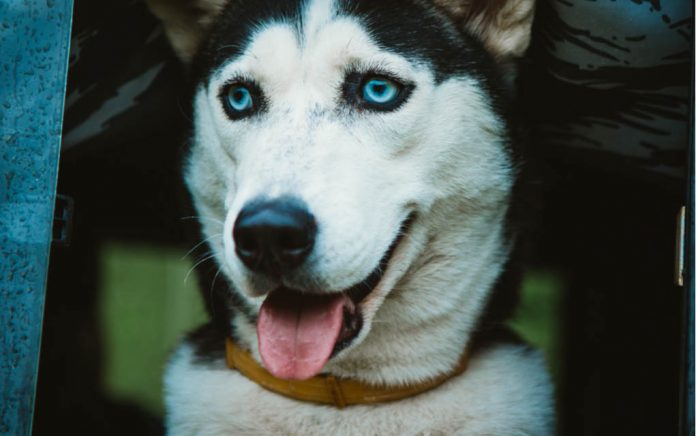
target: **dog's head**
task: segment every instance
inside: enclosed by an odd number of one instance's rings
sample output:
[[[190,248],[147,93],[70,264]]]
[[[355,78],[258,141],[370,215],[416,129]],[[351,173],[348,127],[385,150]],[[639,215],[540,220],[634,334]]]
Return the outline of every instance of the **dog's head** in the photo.
[[[206,236],[221,270],[258,319],[235,317],[235,328],[242,341],[260,355],[270,372],[285,378],[307,378],[326,368],[341,374],[388,382],[424,378],[453,366],[506,259],[510,244],[504,225],[515,172],[498,88],[503,82],[511,59],[523,52],[528,42],[532,2],[528,0],[490,2],[395,0],[373,1],[352,0],[240,1],[195,3],[195,14],[177,16],[166,28],[183,60],[193,60],[190,68],[195,79],[193,142],[184,172]],[[408,372],[391,370],[407,364],[400,359],[422,360]],[[173,15],[160,0],[151,0],[161,16]],[[180,23],[196,18],[188,27]]]

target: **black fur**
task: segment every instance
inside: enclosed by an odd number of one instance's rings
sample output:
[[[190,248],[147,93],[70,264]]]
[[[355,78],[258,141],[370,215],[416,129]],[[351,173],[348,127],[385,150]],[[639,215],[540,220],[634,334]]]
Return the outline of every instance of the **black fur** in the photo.
[[[186,342],[192,346],[193,350],[195,363],[201,365],[218,365],[225,360],[225,343],[226,335],[218,328],[214,324],[210,323],[202,326],[187,335]]]
[[[390,0],[375,1],[371,0],[340,0],[342,14],[358,17],[372,37],[384,48],[402,55],[407,58],[427,62],[435,72],[436,80],[440,82],[450,77],[460,75],[473,75],[479,78],[491,77],[490,71],[495,69],[494,62],[478,41],[460,31],[447,16],[430,4],[418,1]]]

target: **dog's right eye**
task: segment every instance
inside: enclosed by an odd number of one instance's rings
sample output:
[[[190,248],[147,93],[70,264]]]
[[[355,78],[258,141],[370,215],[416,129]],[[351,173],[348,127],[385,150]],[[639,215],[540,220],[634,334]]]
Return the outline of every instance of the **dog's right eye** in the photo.
[[[225,87],[221,93],[221,98],[226,112],[229,117],[234,120],[246,117],[257,111],[261,100],[258,88],[253,85],[245,83],[234,83]]]

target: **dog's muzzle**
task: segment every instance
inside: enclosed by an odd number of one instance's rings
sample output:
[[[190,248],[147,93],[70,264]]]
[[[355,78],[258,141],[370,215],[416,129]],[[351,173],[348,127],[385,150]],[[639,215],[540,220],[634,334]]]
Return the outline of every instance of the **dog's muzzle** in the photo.
[[[413,221],[415,214],[412,213],[402,222],[394,239],[372,272],[349,288],[334,292],[314,292],[286,287],[280,283],[265,298],[259,310],[256,328],[259,352],[266,368],[274,376],[286,380],[304,380],[318,375],[329,359],[349,345],[358,335],[362,328],[363,320],[360,304],[379,284],[397,247]],[[261,199],[250,202],[241,210],[234,224],[233,233],[236,255],[250,270],[273,279],[281,279],[302,265],[313,250],[317,233],[316,221],[304,203],[292,197],[283,197],[273,200]]]

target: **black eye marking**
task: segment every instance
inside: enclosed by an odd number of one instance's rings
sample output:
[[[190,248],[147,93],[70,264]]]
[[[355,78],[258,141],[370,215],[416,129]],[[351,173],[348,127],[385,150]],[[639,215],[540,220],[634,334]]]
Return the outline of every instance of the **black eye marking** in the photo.
[[[223,86],[220,92],[219,97],[226,113],[230,119],[235,120],[246,118],[257,113],[265,107],[266,103],[263,95],[259,87],[254,82],[241,79],[237,79]]]
[[[343,86],[343,95],[344,99],[356,108],[380,112],[388,112],[397,110],[408,98],[415,86],[411,83],[405,82],[388,74],[377,72],[350,72],[346,77]]]

